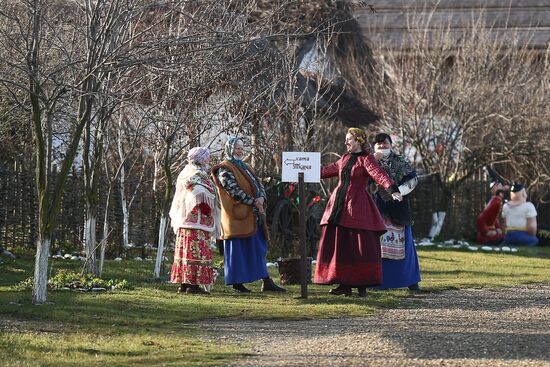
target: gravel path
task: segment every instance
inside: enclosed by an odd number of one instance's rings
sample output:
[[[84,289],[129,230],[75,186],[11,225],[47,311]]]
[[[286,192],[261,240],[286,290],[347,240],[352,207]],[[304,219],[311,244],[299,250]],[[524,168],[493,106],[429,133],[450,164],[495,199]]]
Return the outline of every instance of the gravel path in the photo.
[[[423,293],[407,299],[397,308],[383,311],[373,317],[302,321],[268,321],[212,320],[201,324],[201,329],[207,331],[210,339],[217,342],[236,343],[250,349],[251,356],[235,362],[232,366],[456,366],[550,366],[550,285],[530,286],[499,289],[470,289],[433,294]]]

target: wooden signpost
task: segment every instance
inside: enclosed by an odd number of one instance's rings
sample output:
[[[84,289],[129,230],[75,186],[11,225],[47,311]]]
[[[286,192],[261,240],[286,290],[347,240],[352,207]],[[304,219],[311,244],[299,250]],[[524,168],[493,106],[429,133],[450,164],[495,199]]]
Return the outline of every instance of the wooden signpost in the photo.
[[[300,256],[301,260],[300,267],[301,298],[308,298],[307,286],[309,279],[307,279],[307,259],[306,236],[305,211],[306,204],[305,201],[305,182],[320,182],[320,153],[316,152],[282,152],[282,182],[298,182],[299,188],[299,226]]]

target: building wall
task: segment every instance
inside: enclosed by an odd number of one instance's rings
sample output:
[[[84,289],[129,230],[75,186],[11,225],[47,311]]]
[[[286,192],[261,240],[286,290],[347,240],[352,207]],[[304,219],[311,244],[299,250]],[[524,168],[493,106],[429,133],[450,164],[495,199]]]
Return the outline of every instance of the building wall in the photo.
[[[481,21],[482,26],[488,29],[491,37],[501,37],[516,33],[521,43],[526,44],[534,48],[546,48],[550,41],[550,0],[434,0],[369,0],[368,4],[373,6],[357,6],[353,14],[359,22],[364,33],[368,37],[375,47],[389,48],[393,49],[406,47],[411,38],[411,30],[426,30],[429,38],[435,34],[435,30],[448,27],[450,37],[457,41],[464,36],[465,30],[471,27],[473,23]]]

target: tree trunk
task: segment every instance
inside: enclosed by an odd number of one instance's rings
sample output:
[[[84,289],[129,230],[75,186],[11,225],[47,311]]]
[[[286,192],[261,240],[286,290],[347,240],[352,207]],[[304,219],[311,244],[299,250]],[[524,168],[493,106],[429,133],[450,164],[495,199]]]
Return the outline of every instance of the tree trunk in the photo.
[[[109,219],[108,217],[110,205],[110,198],[112,190],[112,186],[110,186],[106,201],[105,212],[103,226],[103,233],[100,248],[100,256],[98,273],[100,278],[102,276],[103,268],[105,257],[105,253],[110,229],[109,224]]]
[[[98,268],[98,274],[100,278],[102,275],[105,256],[105,253],[107,241],[109,234],[108,212],[108,205],[106,208],[106,212],[104,217],[103,230],[103,234],[101,242],[100,251],[100,256]]]
[[[85,224],[85,233],[84,231],[85,242],[84,246],[86,255],[85,272],[89,274],[98,275],[97,271],[96,256],[96,227],[97,215],[95,210],[90,206],[94,204],[88,203],[87,206],[88,206]]]
[[[158,279],[160,277],[162,261],[163,260],[164,244],[166,233],[167,223],[168,221],[166,216],[163,213],[160,219],[159,235],[157,253],[154,271],[154,277]]]
[[[437,212],[433,212],[432,215],[432,222],[428,237],[432,239],[439,235],[443,226],[444,221],[446,214],[447,213],[443,211],[439,211]]]
[[[443,196],[439,198],[439,202],[437,206],[437,211],[432,212],[432,224],[429,233],[428,237],[432,239],[439,235],[443,227],[444,222],[446,215],[449,211],[451,207],[453,200],[453,188],[447,186],[442,182],[440,180],[439,184],[443,192]]]
[[[48,269],[48,259],[51,242],[51,240],[48,236],[38,240],[37,245],[37,249],[35,261],[34,277],[32,295],[32,302],[35,304],[44,304],[47,300]]]
[[[120,172],[120,185],[121,205],[123,217],[122,229],[123,239],[123,247],[126,248],[129,244],[129,210],[126,196],[125,191],[125,171],[123,167]]]

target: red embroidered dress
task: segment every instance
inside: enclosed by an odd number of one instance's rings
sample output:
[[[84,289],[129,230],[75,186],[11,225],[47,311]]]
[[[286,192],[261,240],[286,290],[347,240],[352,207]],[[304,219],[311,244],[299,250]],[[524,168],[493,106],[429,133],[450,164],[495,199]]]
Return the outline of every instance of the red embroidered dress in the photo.
[[[212,285],[214,281],[214,272],[212,266],[212,253],[210,249],[211,233],[216,230],[218,222],[217,218],[218,212],[213,184],[208,175],[197,166],[190,164],[181,172],[176,185],[176,191],[170,212],[170,216],[176,236],[174,259],[171,271],[171,282],[198,285]]]

